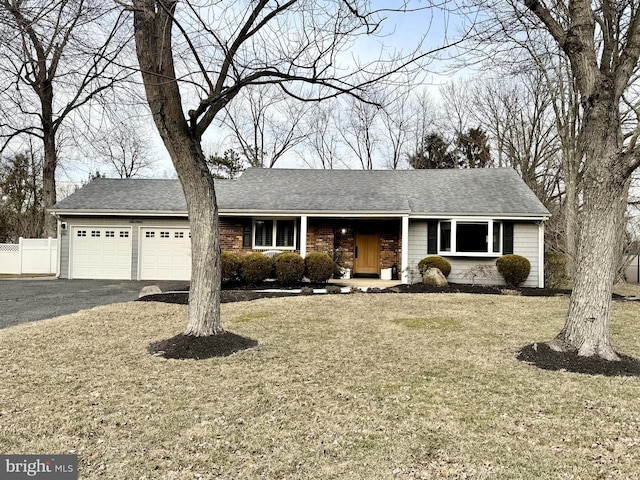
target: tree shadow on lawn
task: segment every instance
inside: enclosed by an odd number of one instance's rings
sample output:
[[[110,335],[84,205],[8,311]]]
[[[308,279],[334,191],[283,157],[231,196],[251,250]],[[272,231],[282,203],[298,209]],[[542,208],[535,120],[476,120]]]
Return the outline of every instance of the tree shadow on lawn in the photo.
[[[256,340],[229,332],[225,332],[221,334],[199,337],[188,335],[180,334],[168,339],[163,340],[156,342],[150,344],[147,349],[150,354],[163,357],[167,359],[191,359],[198,360],[219,357],[225,357],[240,351],[256,347],[258,343]]]
[[[534,343],[524,347],[515,353],[516,359],[545,370],[562,371],[592,375],[635,377],[640,376],[640,360],[629,356],[617,353],[621,361],[610,361],[597,357],[584,357],[578,356],[577,352],[560,352],[552,349],[545,343]]]

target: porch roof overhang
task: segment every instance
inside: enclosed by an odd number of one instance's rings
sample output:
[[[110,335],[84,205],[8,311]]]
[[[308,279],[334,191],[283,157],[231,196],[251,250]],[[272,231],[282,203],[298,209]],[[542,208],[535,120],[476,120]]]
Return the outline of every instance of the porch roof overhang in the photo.
[[[276,217],[280,216],[299,217],[303,216],[312,217],[335,218],[370,218],[374,217],[381,218],[400,218],[411,215],[409,211],[330,211],[315,210],[311,211],[299,210],[255,210],[225,209],[218,212],[222,216],[269,216]]]

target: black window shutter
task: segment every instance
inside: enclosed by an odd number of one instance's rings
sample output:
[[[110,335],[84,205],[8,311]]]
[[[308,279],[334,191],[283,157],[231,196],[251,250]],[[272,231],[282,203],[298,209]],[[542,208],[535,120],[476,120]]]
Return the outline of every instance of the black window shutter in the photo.
[[[429,255],[433,254],[437,254],[437,235],[438,221],[428,221],[428,233],[427,237],[428,239],[427,252]]]
[[[513,254],[514,248],[514,224],[511,222],[503,222],[503,254]]]
[[[252,246],[252,225],[250,220],[249,222],[243,224],[243,242],[242,244],[243,248],[251,248]]]

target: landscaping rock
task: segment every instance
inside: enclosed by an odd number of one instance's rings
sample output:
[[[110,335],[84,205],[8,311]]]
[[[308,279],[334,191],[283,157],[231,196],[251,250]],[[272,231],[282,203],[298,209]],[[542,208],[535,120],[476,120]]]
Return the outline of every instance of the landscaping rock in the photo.
[[[142,288],[139,294],[139,298],[146,296],[151,295],[161,294],[162,292],[160,288],[156,285],[150,285]]]
[[[443,287],[448,285],[447,279],[438,268],[428,268],[423,275],[423,279],[422,283],[428,285],[439,287]]]
[[[335,285],[330,285],[328,286],[327,286],[326,290],[328,294],[339,294],[341,293],[341,289],[339,286]]]
[[[301,288],[301,295],[313,295],[314,291],[313,288],[304,286],[306,287],[304,287]]]

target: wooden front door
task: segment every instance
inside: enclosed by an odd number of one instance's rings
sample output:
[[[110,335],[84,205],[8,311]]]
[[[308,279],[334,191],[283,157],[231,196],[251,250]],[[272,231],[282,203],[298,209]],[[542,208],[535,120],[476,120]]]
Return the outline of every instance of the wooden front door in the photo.
[[[355,237],[354,274],[372,274],[379,275],[380,238],[378,233],[372,234],[363,234],[357,233]]]

